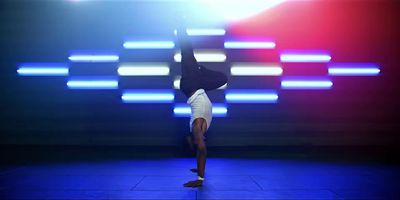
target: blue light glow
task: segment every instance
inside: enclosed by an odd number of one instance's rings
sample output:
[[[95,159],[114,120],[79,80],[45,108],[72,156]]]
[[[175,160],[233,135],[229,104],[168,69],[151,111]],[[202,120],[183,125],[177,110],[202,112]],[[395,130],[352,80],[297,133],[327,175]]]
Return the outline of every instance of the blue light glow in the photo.
[[[175,47],[175,43],[172,41],[126,41],[123,45],[125,49],[172,49]]]
[[[178,117],[190,117],[191,113],[191,109],[189,105],[185,104],[176,104],[174,108],[174,115]],[[212,113],[213,117],[225,117],[227,114],[228,110],[225,104],[212,103]]]
[[[333,85],[332,81],[326,78],[320,78],[300,77],[293,77],[291,78],[286,78],[281,81],[281,87],[284,89],[331,89]]]
[[[198,62],[225,62],[227,58],[225,53],[221,51],[209,50],[201,50],[199,51],[195,51],[194,54],[195,57]],[[174,57],[175,62],[181,62],[181,59],[182,57],[180,52],[179,52],[175,54]]]
[[[117,79],[105,78],[97,77],[99,78],[93,77],[89,77],[85,78],[81,77],[75,77],[70,79],[67,83],[68,88],[73,89],[117,89],[118,87],[118,81]]]
[[[284,53],[280,55],[280,58],[281,62],[285,62],[290,63],[290,62],[299,63],[323,63],[328,62],[331,60],[331,56],[327,54],[320,54],[302,53]]]
[[[118,62],[119,60],[119,56],[117,55],[87,55],[89,54],[80,55],[76,54],[78,55],[72,55],[67,58],[72,62]]]
[[[275,103],[277,102],[279,97],[278,96],[277,92],[273,90],[228,90],[225,95],[225,98],[228,103]]]
[[[277,45],[273,42],[236,42],[230,41],[232,42],[226,42],[224,43],[224,47],[228,49],[274,49],[276,46]]]
[[[171,103],[173,102],[175,98],[174,93],[172,90],[127,90],[122,94],[121,99],[122,99],[124,103]]]
[[[58,63],[24,63],[26,64],[21,64],[17,70],[17,73],[22,76],[66,76],[69,74],[69,70],[67,65]]]
[[[332,64],[328,66],[328,69],[329,75],[338,76],[375,76],[379,74],[380,72],[379,66],[375,65],[376,64],[362,63],[342,63],[340,64]]]

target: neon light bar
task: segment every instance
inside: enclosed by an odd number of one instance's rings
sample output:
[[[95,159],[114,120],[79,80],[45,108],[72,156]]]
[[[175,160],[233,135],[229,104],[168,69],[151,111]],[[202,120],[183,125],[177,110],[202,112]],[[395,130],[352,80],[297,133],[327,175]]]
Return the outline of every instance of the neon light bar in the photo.
[[[354,76],[375,76],[379,74],[380,72],[379,66],[372,64],[364,63],[366,64],[361,63],[357,63],[351,64],[353,63],[349,63],[345,64],[333,64],[328,66],[328,69],[329,75],[338,76],[347,76],[345,75]]]
[[[195,57],[198,62],[225,62],[227,57],[226,57],[225,53],[221,52],[209,51],[204,51],[202,52],[196,52],[194,53]],[[176,53],[174,56],[175,63],[176,62],[181,62],[181,53]]]
[[[185,104],[176,104],[174,108],[174,115],[178,117],[189,117],[191,114],[191,109],[189,105]],[[212,115],[215,117],[225,117],[227,114],[228,109],[227,108],[225,104],[217,104],[213,103],[212,108]]]
[[[178,77],[175,77],[173,84],[174,88],[175,89],[179,90],[180,88],[180,81],[181,77],[180,76],[176,76]],[[226,89],[227,87],[227,83],[222,86],[217,89],[219,90]]]
[[[307,78],[302,77],[304,78],[297,78],[283,79],[281,82],[281,87],[284,89],[328,89],[332,88],[333,84],[334,83],[330,80],[322,78],[311,78],[305,77]]]
[[[224,43],[224,47],[228,49],[274,49],[276,46],[277,45],[273,42],[235,42],[231,41],[233,42],[226,42]]]
[[[55,63],[27,63],[25,64],[21,64],[17,70],[17,73],[22,76],[65,76],[69,74],[69,70],[67,66],[63,64]]]
[[[303,63],[314,62],[318,63],[322,62],[323,63],[328,62],[331,60],[331,56],[327,54],[304,54],[306,53],[300,54],[288,54],[284,53],[286,54],[281,54],[280,57],[281,62],[286,62],[291,63],[289,62],[299,63]]]
[[[276,91],[270,90],[228,90],[226,93],[225,98],[228,103],[276,103],[278,99],[278,95]]]
[[[87,79],[83,79],[79,78],[81,79],[71,79],[67,82],[67,86],[71,89],[117,89],[118,87],[118,81],[115,79],[93,79],[95,78]]]
[[[175,43],[172,41],[126,41],[123,45],[125,49],[172,49],[175,47]]]
[[[119,56],[117,55],[72,55],[67,58],[72,62],[115,62],[119,61]]]
[[[122,94],[121,99],[122,99],[124,103],[169,103],[173,102],[175,97],[173,91],[169,90],[128,90]]]
[[[237,63],[232,65],[231,70],[231,75],[236,76],[278,76],[282,75],[283,71],[283,69],[278,65],[274,65],[258,63]]]
[[[121,65],[118,69],[118,71],[119,75],[124,76],[168,76],[170,73],[170,69],[168,65],[169,64],[150,64],[144,63],[142,64],[127,64]]]
[[[226,34],[226,30],[222,29],[187,29],[186,31],[189,36],[222,36]],[[177,30],[174,30],[174,34],[177,35]]]

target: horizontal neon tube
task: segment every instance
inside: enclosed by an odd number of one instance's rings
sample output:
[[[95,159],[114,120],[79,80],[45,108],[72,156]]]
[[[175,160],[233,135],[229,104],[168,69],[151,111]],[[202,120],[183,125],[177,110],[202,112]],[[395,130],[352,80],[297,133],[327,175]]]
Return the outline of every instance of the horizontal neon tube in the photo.
[[[180,88],[180,81],[181,77],[179,76],[177,76],[174,80],[173,84],[174,88],[175,89],[179,90]],[[227,87],[227,83],[222,86],[217,89],[219,90],[226,89]]]
[[[380,72],[379,66],[375,65],[376,64],[361,63],[357,63],[351,64],[353,63],[350,63],[346,64],[333,64],[328,66],[328,69],[329,75],[340,76],[352,75],[353,76],[374,76],[379,74]]]
[[[275,91],[265,90],[231,90],[226,92],[225,98],[228,103],[276,103],[278,99],[278,95]]]
[[[119,61],[119,56],[115,55],[72,55],[67,58],[72,62],[115,62]]]
[[[282,75],[283,71],[283,69],[279,66],[275,65],[261,64],[255,64],[249,63],[247,64],[233,64],[231,68],[231,75],[236,76],[278,76]]]
[[[175,47],[175,43],[172,41],[128,41],[123,44],[123,45],[125,49],[172,49]]]
[[[226,34],[226,30],[222,29],[187,29],[186,31],[189,36],[222,36]],[[174,34],[177,35],[177,30],[174,30]]]
[[[126,103],[171,103],[173,102],[175,97],[173,92],[168,90],[169,91],[159,91],[151,90],[145,91],[137,90],[139,91],[134,91],[124,92],[121,97],[122,101]]]
[[[227,57],[226,57],[225,53],[221,52],[195,52],[194,54],[197,61],[200,62],[225,62]],[[176,53],[174,56],[175,63],[176,62],[181,62],[182,57],[181,54],[182,53]]]
[[[281,83],[281,87],[284,89],[328,89],[332,88],[333,84],[333,82],[329,80],[282,80]]]
[[[274,49],[276,46],[277,45],[273,42],[225,42],[224,45],[225,48],[230,49]]]
[[[118,87],[118,81],[116,80],[97,80],[92,79],[88,80],[70,80],[67,82],[67,86],[71,89],[117,89]]]
[[[184,104],[180,105],[179,104],[175,106],[173,112],[174,110],[174,115],[180,117],[189,117],[191,114],[191,110],[190,106]],[[214,104],[213,102],[212,109],[212,115],[215,117],[224,117],[226,116],[228,111],[227,107],[223,104]]]
[[[170,73],[170,69],[167,64],[163,65],[164,64],[151,64],[153,65],[145,64],[135,64],[131,65],[121,65],[118,69],[118,74],[122,76],[168,76]]]
[[[65,76],[69,74],[69,69],[65,67],[46,67],[40,68],[42,67],[20,67],[17,71],[18,74],[22,76]]]
[[[328,62],[331,60],[331,56],[326,54],[281,54],[280,58],[281,62],[320,62],[325,63],[323,62]]]

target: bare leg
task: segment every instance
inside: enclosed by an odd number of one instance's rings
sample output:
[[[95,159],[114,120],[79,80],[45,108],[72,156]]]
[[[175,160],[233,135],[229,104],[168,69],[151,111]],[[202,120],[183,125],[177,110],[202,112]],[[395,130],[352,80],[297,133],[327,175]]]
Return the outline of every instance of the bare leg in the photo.
[[[196,144],[197,148],[197,172],[198,176],[204,178],[205,173],[206,159],[207,151],[205,142],[203,138],[205,132],[207,127],[206,121],[202,118],[197,118],[193,123],[193,127],[194,143]],[[202,186],[203,182],[204,181],[198,180],[193,180],[195,181],[190,181],[184,184],[185,187],[198,187]]]

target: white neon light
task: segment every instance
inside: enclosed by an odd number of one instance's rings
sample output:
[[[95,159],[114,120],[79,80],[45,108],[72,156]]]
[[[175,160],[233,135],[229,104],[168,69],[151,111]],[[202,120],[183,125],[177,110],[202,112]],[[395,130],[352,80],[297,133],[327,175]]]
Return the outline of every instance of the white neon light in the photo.
[[[170,73],[170,69],[167,64],[127,64],[125,65],[121,65],[118,69],[118,74],[122,76],[168,76]]]
[[[71,89],[114,89],[118,88],[118,81],[114,80],[70,80],[67,82],[67,86]]]
[[[328,89],[332,87],[334,82],[326,80],[321,81],[313,80],[282,80],[281,83],[282,88],[287,89]]]
[[[72,62],[115,62],[119,61],[119,56],[115,55],[72,55],[67,58]]]
[[[225,62],[227,58],[224,52],[209,52],[205,51],[203,52],[194,52],[195,57],[198,62]],[[181,54],[182,53],[176,53],[174,56],[175,63],[176,62],[181,62],[182,57]]]
[[[322,54],[282,54],[280,57],[281,62],[328,62],[331,60],[331,56],[330,55]]]
[[[42,68],[34,67],[36,68],[30,67],[20,67],[17,71],[18,74],[22,76],[64,76],[69,74],[69,69],[67,68],[52,68],[48,67],[46,68]]]
[[[171,49],[175,47],[175,43],[172,41],[128,41],[123,44],[124,48],[129,49]]]
[[[373,75],[371,76],[377,75],[380,73],[380,69],[378,68],[339,68],[332,67],[328,69],[329,73],[329,75],[342,76],[349,75],[353,75],[357,76],[358,75],[362,76]]]
[[[242,63],[237,63],[232,65],[231,70],[231,75],[236,76],[278,76],[282,75],[283,71],[282,67],[278,66],[279,65],[262,64]]]
[[[226,30],[222,29],[187,29],[186,31],[189,36],[222,36],[226,34]],[[177,30],[174,30],[174,34],[177,35]]]
[[[144,93],[136,92],[138,93],[131,92],[127,92],[129,93],[124,93],[121,97],[122,100],[127,103],[143,103],[147,102],[154,103],[169,103],[173,101],[175,97],[174,98],[174,94],[170,93],[162,93],[158,92],[152,93]]]
[[[225,48],[230,49],[273,49],[276,47],[276,43],[272,42],[225,42],[224,45]]]

